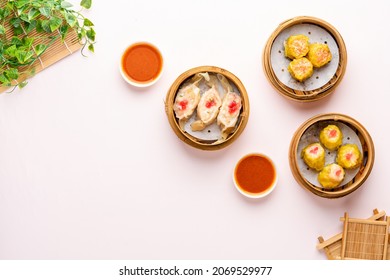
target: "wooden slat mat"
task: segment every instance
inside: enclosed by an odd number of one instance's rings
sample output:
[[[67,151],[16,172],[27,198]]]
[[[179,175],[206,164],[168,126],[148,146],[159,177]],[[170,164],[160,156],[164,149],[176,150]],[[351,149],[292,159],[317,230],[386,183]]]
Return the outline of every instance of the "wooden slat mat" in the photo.
[[[342,232],[326,240],[321,236],[318,238],[319,242],[317,245],[317,249],[323,250],[326,254],[328,259],[333,260],[338,260],[342,259],[343,232]],[[375,208],[372,216],[366,220],[371,221],[382,221],[386,220],[386,213],[383,211],[379,211]],[[390,239],[390,234],[388,234],[388,238],[387,245],[387,250],[386,259],[390,261],[390,243],[388,242]],[[357,256],[357,258],[363,258],[362,256]],[[369,257],[365,256],[364,258],[367,259]],[[344,220],[345,218],[340,219]]]
[[[69,29],[64,41],[60,37],[53,42],[51,44],[37,61],[35,61],[33,65],[28,67],[34,70],[35,74],[43,70],[65,57],[79,50],[82,46],[79,42],[77,34],[75,30]],[[13,31],[9,24],[9,20],[7,19],[5,24],[6,34],[7,38],[12,38],[13,34]],[[47,38],[44,39],[40,38],[33,41],[33,46],[40,44],[48,44],[51,40]],[[42,35],[34,30],[28,35],[33,37]],[[0,7],[4,7],[7,1],[5,0],[0,0]],[[17,80],[20,82],[26,79],[26,76],[21,75],[21,77]],[[5,91],[8,89],[5,87],[0,87],[0,93]],[[55,31],[52,35],[59,35],[59,31]],[[22,34],[17,37],[23,38],[25,34]],[[19,71],[22,71],[26,69],[20,68]],[[8,18],[10,19],[14,16],[10,15]]]

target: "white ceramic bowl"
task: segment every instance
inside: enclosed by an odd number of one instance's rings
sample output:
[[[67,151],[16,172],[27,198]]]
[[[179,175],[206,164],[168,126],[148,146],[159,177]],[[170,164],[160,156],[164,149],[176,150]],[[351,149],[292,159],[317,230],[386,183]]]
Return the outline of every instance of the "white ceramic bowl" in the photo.
[[[130,45],[126,47],[123,51],[121,55],[119,66],[120,73],[123,79],[128,83],[133,86],[138,87],[146,87],[150,86],[154,84],[159,80],[162,75],[164,66],[164,60],[162,55],[159,49],[154,45],[148,42],[143,41],[141,42],[137,42]],[[129,75],[125,72],[123,64],[125,54],[126,54],[128,50],[135,47],[140,45],[149,47],[150,48],[160,57],[161,61],[161,68],[156,77],[155,77],[151,80],[146,82],[138,81],[129,77]]]
[[[268,195],[273,191],[277,184],[278,180],[278,174],[277,169],[274,163],[271,158],[264,154],[260,153],[251,153],[244,155],[236,164],[233,173],[233,182],[237,190],[243,195],[249,198],[260,198],[264,197]],[[236,173],[238,169],[238,167],[242,162],[244,160],[250,157],[259,157],[264,159],[269,162],[274,172],[273,180],[271,180],[271,183],[263,191],[259,192],[249,192],[244,190],[240,185],[236,177]],[[252,174],[250,175],[257,176],[262,176],[257,173],[256,174]]]

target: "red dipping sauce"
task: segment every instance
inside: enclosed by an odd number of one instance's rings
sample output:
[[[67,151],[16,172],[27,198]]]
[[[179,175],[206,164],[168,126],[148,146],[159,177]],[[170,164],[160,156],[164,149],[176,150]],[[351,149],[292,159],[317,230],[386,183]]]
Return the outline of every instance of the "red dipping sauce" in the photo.
[[[237,164],[234,171],[234,178],[235,184],[238,190],[243,194],[250,197],[261,197],[267,195],[275,187],[277,180],[277,176],[276,169],[273,163],[267,156],[259,154],[250,154],[243,157]]]
[[[161,74],[163,67],[163,60],[162,56],[160,52],[156,47],[149,43],[144,42],[140,42],[132,45],[128,47],[125,51],[122,56],[121,63],[121,72],[123,77],[131,84],[139,86],[145,86],[149,85],[153,83],[158,79]]]

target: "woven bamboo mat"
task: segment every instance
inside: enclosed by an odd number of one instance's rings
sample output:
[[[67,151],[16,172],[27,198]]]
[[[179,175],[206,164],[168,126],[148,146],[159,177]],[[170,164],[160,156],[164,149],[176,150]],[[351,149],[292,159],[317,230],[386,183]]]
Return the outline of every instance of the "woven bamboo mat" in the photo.
[[[69,28],[69,30],[64,40],[61,39],[61,35],[58,39],[50,43],[51,39],[47,38],[38,38],[33,41],[33,46],[40,44],[50,44],[50,45],[37,61],[36,61],[28,68],[35,71],[33,73],[38,73],[67,56],[79,50],[82,46],[79,42],[77,34],[75,30]],[[12,28],[10,28],[9,20],[14,16],[10,15],[6,21],[5,27],[6,31],[6,35],[7,39],[12,38],[13,34]],[[37,33],[34,29],[28,36],[36,37],[34,36],[40,37],[41,34]],[[17,82],[21,82],[27,78],[26,75],[21,75]],[[5,0],[0,0],[0,7],[4,7],[7,1]],[[5,91],[8,89],[5,87],[0,87],[0,93]],[[60,35],[60,34],[59,31],[55,31],[52,35]],[[27,69],[22,67],[17,70],[22,71]],[[26,35],[22,34],[17,37],[22,38]]]
[[[333,260],[348,259],[352,258],[357,259],[384,259],[390,260],[390,235],[386,229],[386,223],[388,229],[388,219],[385,212],[374,209],[371,217],[366,220],[352,220],[352,230],[350,227],[348,231],[353,231],[354,226],[359,228],[353,234],[357,234],[351,238],[347,237],[347,231],[344,231],[326,240],[321,236],[318,238],[319,242],[317,245],[317,249],[322,250],[326,253],[328,259]],[[379,240],[380,236],[387,235],[387,240],[383,238]],[[375,231],[381,231],[378,236]],[[344,257],[342,250],[345,245],[344,252]],[[375,247],[373,243],[379,243]],[[344,221],[345,217],[340,220]],[[354,242],[357,238],[358,242]]]

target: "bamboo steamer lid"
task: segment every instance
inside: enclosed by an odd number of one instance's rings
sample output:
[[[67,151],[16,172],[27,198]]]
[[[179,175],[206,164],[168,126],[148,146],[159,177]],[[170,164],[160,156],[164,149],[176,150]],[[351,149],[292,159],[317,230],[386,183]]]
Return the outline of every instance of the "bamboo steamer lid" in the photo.
[[[325,21],[318,18],[306,16],[300,16],[285,21],[279,25],[271,35],[266,44],[263,53],[263,67],[266,77],[274,88],[283,96],[291,100],[302,102],[309,102],[319,100],[327,96],[333,92],[343,79],[345,73],[347,62],[347,53],[345,44],[343,39],[339,32],[332,25]],[[289,74],[286,68],[282,69],[278,67],[272,57],[276,57],[273,53],[278,47],[281,59],[288,63],[288,59],[284,57],[281,42],[288,38],[286,36],[290,31],[290,35],[298,35],[293,31],[296,30],[300,33],[304,31],[310,40],[318,30],[321,34],[321,40],[324,34],[334,45],[332,53],[337,59],[332,67],[324,66],[325,70],[321,69],[324,75],[318,77],[316,68],[312,77],[314,86],[305,86],[309,82],[301,83],[301,86],[291,86],[300,83],[291,78],[291,82],[281,78],[282,77]],[[310,32],[311,28],[315,31]],[[333,57],[330,63],[332,63]],[[318,80],[319,78],[324,80]]]
[[[165,103],[165,108],[169,123],[175,133],[182,141],[191,146],[203,150],[218,150],[226,147],[231,144],[240,136],[247,124],[250,110],[247,92],[241,81],[233,74],[227,70],[214,66],[200,66],[188,70],[181,74],[172,84],[167,93]],[[207,72],[210,74],[222,74],[236,90],[241,97],[242,103],[242,107],[235,128],[231,134],[225,139],[206,140],[195,137],[180,127],[179,122],[175,115],[173,107],[176,95],[182,85],[190,78],[199,73]],[[196,109],[194,113],[196,116]]]
[[[374,145],[371,137],[367,130],[356,120],[348,116],[335,113],[316,115],[308,120],[299,127],[295,133],[291,141],[289,151],[289,162],[292,173],[295,179],[302,187],[318,196],[331,199],[345,196],[357,190],[365,181],[368,177],[373,167],[375,155]],[[340,186],[333,189],[326,189],[313,183],[304,173],[302,167],[299,162],[301,157],[299,147],[301,140],[306,137],[305,133],[314,127],[324,125],[330,122],[335,123],[336,125],[345,127],[354,133],[361,145],[363,159],[360,167],[355,170],[350,180],[343,181]]]

